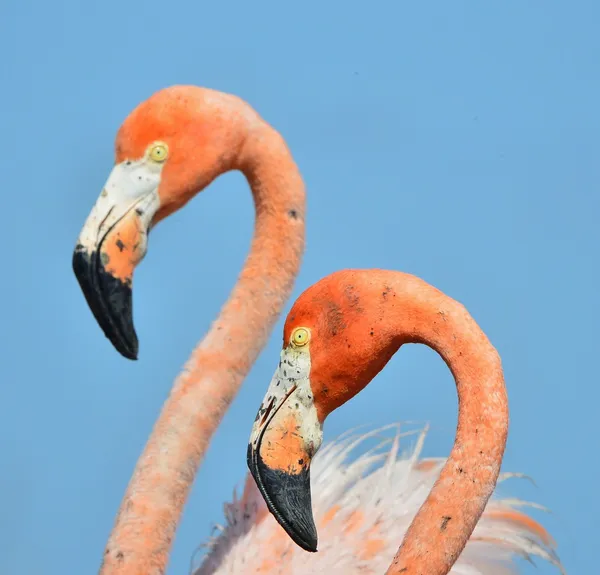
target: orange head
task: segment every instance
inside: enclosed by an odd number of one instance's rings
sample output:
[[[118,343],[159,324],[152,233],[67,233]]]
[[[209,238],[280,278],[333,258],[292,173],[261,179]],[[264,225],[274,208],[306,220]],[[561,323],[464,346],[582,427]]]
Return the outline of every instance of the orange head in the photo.
[[[241,152],[250,127],[257,122],[258,116],[238,98],[203,88],[187,86],[176,86],[159,91],[138,106],[125,120],[118,132],[115,145],[115,165],[79,236],[73,258],[73,268],[90,307],[105,334],[121,354],[130,359],[137,358],[138,342],[132,319],[131,288],[134,269],[146,253],[148,232],[153,225],[182,206],[221,173],[241,167]]]
[[[312,515],[310,488],[310,461],[322,443],[322,427],[327,415],[361,391],[387,363],[403,341],[390,314],[396,293],[385,281],[386,277],[396,273],[379,270],[345,270],[327,276],[306,290],[297,300],[288,314],[284,328],[283,348],[278,366],[255,420],[248,447],[248,466],[271,511],[293,540],[307,551],[316,551],[317,535]]]

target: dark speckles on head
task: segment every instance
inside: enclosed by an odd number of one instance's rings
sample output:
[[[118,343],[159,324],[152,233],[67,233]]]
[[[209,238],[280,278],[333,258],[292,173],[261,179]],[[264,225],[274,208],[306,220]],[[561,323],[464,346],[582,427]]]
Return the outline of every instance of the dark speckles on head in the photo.
[[[122,239],[117,239],[116,242],[116,244],[120,252],[124,251],[125,245],[121,240]]]
[[[289,210],[288,213],[289,217],[293,219],[298,219],[298,214],[296,210],[292,209],[293,210]]]
[[[359,307],[360,298],[356,292],[354,287],[351,283],[345,287],[344,292],[347,299],[351,308],[355,308],[359,312],[363,310]]]
[[[387,299],[388,295],[391,293],[395,296],[394,290],[389,286],[387,285],[385,285],[383,290],[382,295],[384,299]]]
[[[144,212],[143,211],[142,209],[138,208],[135,209],[136,213],[138,216],[142,216]]]
[[[332,301],[328,301],[326,305],[327,305],[326,319],[328,328],[332,336],[337,335],[337,333],[345,329],[347,326],[344,320],[344,316],[342,310],[336,303]]]
[[[105,266],[107,266],[108,265],[110,261],[110,257],[109,256],[106,252],[101,252],[100,255],[101,263]]]

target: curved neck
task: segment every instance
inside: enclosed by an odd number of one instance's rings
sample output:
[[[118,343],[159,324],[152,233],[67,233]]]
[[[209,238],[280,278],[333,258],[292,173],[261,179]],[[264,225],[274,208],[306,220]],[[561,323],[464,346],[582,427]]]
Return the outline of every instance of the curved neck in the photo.
[[[402,304],[396,319],[401,331],[398,337],[401,343],[424,343],[438,352],[451,370],[455,379],[458,395],[458,423],[455,441],[451,453],[427,499],[413,520],[399,549],[387,573],[409,575],[444,575],[448,573],[466,544],[476,525],[496,484],[504,452],[508,429],[508,402],[499,355],[473,319],[462,305],[431,286],[415,278],[406,302]]]
[[[301,176],[281,136],[261,121],[247,134],[237,167],[244,172],[252,189],[256,210],[256,224],[250,252],[236,286],[204,339],[196,348],[177,379],[134,471],[105,551],[100,575],[161,575],[165,572],[169,553],[178,523],[197,469],[207,449],[212,436],[267,339],[291,291],[299,269],[304,246],[305,193]]]

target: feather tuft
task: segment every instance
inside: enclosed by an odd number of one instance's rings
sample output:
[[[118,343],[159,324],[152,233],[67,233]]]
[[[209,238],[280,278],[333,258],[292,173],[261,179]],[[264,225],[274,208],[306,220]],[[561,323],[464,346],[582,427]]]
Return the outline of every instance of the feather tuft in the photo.
[[[419,459],[428,429],[400,433],[400,426],[396,424],[361,434],[346,434],[334,441],[324,445],[312,462],[311,475],[314,514],[319,534],[319,552],[306,553],[295,545],[267,511],[264,502],[251,477],[247,476],[244,491],[240,498],[234,493],[233,501],[224,506],[226,522],[201,548],[202,556],[190,572],[194,575],[227,575],[234,574],[297,575],[311,573],[371,575],[385,572],[410,524],[432,487],[445,460],[439,458]],[[555,550],[555,543],[543,527],[518,509],[526,506],[543,509],[540,505],[515,499],[498,499],[493,496],[467,545],[450,572],[454,575],[509,575],[517,573],[515,559],[519,557],[532,562],[535,556],[555,565],[560,573],[565,573]],[[350,462],[349,457],[352,452],[392,428],[396,430],[393,438],[383,440]],[[401,450],[402,440],[412,435],[418,438],[413,448]],[[517,473],[503,473],[501,479],[527,477]]]

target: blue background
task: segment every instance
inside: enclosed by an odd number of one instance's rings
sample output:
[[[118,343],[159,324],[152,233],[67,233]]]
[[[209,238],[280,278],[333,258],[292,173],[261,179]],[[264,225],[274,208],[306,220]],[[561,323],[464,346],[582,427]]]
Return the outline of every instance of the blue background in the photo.
[[[240,173],[224,175],[207,192],[154,230],[147,258],[136,273],[135,318],[141,342],[140,362],[127,362],[113,350],[92,318],[70,268],[76,237],[112,166],[115,131],[134,106],[159,88],[176,83],[199,84],[241,95],[284,134],[306,179],[309,203],[306,256],[293,296],[324,275],[344,267],[384,267],[415,273],[464,303],[502,353],[513,419],[503,469],[531,474],[539,487],[513,480],[503,491],[540,502],[554,512],[548,516],[535,512],[559,542],[559,552],[569,573],[591,574],[597,567],[598,405],[597,351],[600,152],[599,2],[327,2],[117,2],[33,1],[3,2],[0,29],[3,86],[1,91],[2,251],[0,377],[0,542],[0,572],[15,574],[95,573],[129,476],[175,375],[229,293],[245,258],[253,226],[253,203]],[[444,364],[431,350],[411,345],[396,356],[374,384],[327,420],[326,439],[359,424],[412,420],[432,422],[425,455],[447,455],[452,444],[456,414],[455,390]],[[173,551],[169,573],[187,573],[192,552],[222,517],[221,505],[245,474],[245,448],[251,424],[278,358],[281,320],[213,441],[197,479]],[[538,571],[524,564],[523,573],[556,573],[540,561]]]

